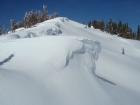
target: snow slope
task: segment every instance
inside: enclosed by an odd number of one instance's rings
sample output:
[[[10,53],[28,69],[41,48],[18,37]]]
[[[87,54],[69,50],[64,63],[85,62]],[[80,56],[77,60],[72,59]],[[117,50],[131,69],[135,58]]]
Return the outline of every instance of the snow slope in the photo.
[[[38,24],[32,27],[27,29],[21,28],[16,30],[16,33],[10,33],[7,35],[0,37],[0,101],[0,105],[67,105],[140,105],[140,64],[139,66],[140,56],[139,54],[140,50],[139,41],[130,40],[119,38],[121,37],[113,36],[99,30],[84,28],[86,26],[82,25],[67,18],[60,17],[55,19],[49,20]],[[125,55],[121,55],[121,50],[124,46],[125,51]]]

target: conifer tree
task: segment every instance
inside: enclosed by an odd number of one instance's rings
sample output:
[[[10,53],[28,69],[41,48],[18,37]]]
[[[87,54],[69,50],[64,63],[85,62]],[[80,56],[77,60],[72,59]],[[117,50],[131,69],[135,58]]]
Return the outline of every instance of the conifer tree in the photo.
[[[58,17],[58,13],[56,12],[55,12],[48,17],[46,18],[50,19],[53,19],[57,17]]]
[[[92,23],[92,25],[95,29],[99,29],[99,22],[96,20],[95,19]]]
[[[137,40],[140,40],[140,25],[138,26],[137,35]]]
[[[2,27],[0,24],[0,35],[2,35]],[[1,24],[1,21],[0,23]]]
[[[135,39],[136,35],[136,33],[134,31],[132,34],[132,38],[130,39]]]
[[[112,34],[117,34],[117,23],[113,22],[112,23]]]
[[[101,21],[99,24],[99,29],[103,31],[105,30],[105,26],[104,21]]]
[[[132,33],[133,33],[131,28],[129,27],[128,26],[127,35],[128,33],[128,38],[131,39],[132,39]]]
[[[2,28],[0,26],[0,35],[2,35]]]
[[[31,23],[30,22],[30,13],[26,12],[25,14],[24,21],[24,27],[26,28],[30,27]]]
[[[88,24],[88,27],[91,27],[91,20]]]
[[[40,11],[36,11],[36,13],[37,23],[40,23],[41,21],[41,11],[39,10]]]
[[[10,21],[11,25],[11,30],[14,34],[16,27],[17,29],[16,24],[15,20],[11,19]]]
[[[126,27],[127,29],[126,24],[127,23],[123,24],[122,35],[123,38],[126,38]]]
[[[128,23],[125,23],[123,29],[123,37],[128,39],[131,38],[132,34],[132,30],[133,29],[129,28]]]
[[[6,33],[6,29],[4,25],[3,26],[3,32],[4,36]]]
[[[123,22],[119,21],[117,29],[117,32],[118,36],[122,37],[122,30],[123,26],[122,28],[122,23]]]
[[[110,20],[108,23],[108,30],[110,34],[113,34],[113,21],[111,17]]]
[[[45,21],[47,18],[47,9],[46,11],[47,6],[45,5],[43,5],[43,11],[42,15],[41,22]]]
[[[106,28],[108,29],[106,29],[108,33],[113,34],[117,34],[117,23],[112,20],[112,19],[111,17],[109,23],[108,21]]]
[[[105,31],[108,33],[110,32],[109,29],[109,24],[107,22]]]

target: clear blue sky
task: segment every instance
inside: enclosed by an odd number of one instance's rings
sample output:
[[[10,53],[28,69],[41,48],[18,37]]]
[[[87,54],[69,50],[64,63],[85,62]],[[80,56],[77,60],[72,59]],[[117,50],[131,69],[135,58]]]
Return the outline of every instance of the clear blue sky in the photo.
[[[83,22],[87,23],[91,20],[98,19],[96,20],[100,20],[109,21],[110,17],[112,17],[114,21],[119,22],[117,21],[122,20],[123,24],[124,22],[128,22],[129,25],[136,33],[137,29],[137,28],[140,23],[140,1],[138,0],[2,0],[0,4],[0,19],[1,23],[5,25],[8,29],[10,25],[10,19],[14,19],[17,21],[19,21],[23,19],[25,12],[28,12],[32,10],[42,10],[42,6],[43,4],[47,5],[48,13],[50,14],[54,12],[59,12],[59,16],[66,17],[67,17],[72,20],[79,22]]]

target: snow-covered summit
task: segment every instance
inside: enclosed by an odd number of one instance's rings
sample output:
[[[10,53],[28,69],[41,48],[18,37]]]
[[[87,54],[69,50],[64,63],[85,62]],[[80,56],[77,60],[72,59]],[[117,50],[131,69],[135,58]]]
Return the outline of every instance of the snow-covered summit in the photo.
[[[0,105],[56,105],[124,105],[139,105],[140,101],[140,86],[139,82],[140,78],[140,67],[139,63],[140,57],[138,53],[140,52],[140,47],[136,44],[140,43],[132,40],[128,40],[113,36],[99,30],[95,30],[94,28],[90,29],[81,24],[68,19],[64,17],[60,17],[40,23],[39,23],[32,27],[27,29],[23,28],[17,29],[15,33],[10,33],[7,35],[0,37],[0,80]],[[124,46],[125,55],[121,55],[121,50]]]

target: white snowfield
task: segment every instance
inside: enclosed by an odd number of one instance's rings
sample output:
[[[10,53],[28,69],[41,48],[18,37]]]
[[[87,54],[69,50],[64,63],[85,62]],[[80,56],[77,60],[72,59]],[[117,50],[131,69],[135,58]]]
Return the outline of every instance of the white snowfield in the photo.
[[[87,28],[83,25],[63,17],[60,17],[55,19],[49,20],[38,24],[30,28],[26,29],[23,28],[17,29],[15,33],[10,33],[4,36],[4,35],[0,37],[0,105],[140,105],[140,46],[140,42],[133,40],[123,39],[114,35],[114,36],[93,28]],[[125,54],[123,56],[121,49],[124,47]]]

